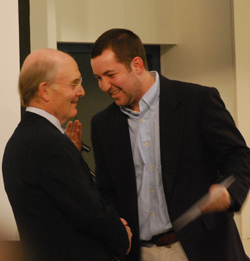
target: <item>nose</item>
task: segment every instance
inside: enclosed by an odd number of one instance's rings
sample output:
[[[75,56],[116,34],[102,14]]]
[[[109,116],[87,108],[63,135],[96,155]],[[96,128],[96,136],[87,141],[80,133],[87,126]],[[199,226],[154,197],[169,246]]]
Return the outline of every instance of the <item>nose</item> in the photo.
[[[108,79],[103,78],[103,79],[99,81],[99,87],[102,91],[107,92],[108,92],[111,87],[111,85],[109,81],[108,80]]]
[[[85,91],[82,86],[80,86],[77,92],[77,96],[82,97],[85,95]]]

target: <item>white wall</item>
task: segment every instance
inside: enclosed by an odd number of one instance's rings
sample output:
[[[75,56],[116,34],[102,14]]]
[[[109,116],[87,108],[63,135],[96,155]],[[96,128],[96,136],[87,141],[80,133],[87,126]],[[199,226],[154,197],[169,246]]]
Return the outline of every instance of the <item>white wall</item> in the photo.
[[[130,29],[141,36],[140,37],[144,43],[159,44],[165,44],[176,43],[175,12],[175,0],[128,0],[124,1],[118,0],[74,0],[70,1],[66,0],[56,0],[57,26],[57,41],[86,42],[93,42],[105,31],[111,28],[117,27]],[[158,29],[164,26],[164,31]]]
[[[18,0],[0,1],[0,33],[1,37],[0,42],[0,95],[1,99],[0,108],[1,135],[0,144],[0,163],[2,167],[2,157],[6,143],[20,119],[20,103],[17,88],[19,69],[19,40],[18,17]],[[1,174],[0,183],[0,239],[13,239],[17,238],[17,230],[11,208],[5,192]]]
[[[225,102],[228,109],[234,116],[234,109],[235,111],[234,98],[233,55],[231,25],[231,10],[230,1],[226,0],[215,1],[205,0],[193,0],[189,1],[177,0],[176,3],[177,14],[176,21],[177,19],[178,43],[176,46],[163,46],[161,50],[162,55],[161,60],[162,68],[162,72],[166,77],[178,80],[187,81],[215,87],[219,90],[222,97]]]
[[[57,49],[56,18],[55,0],[42,0],[44,1],[36,0],[30,0],[30,25],[31,47],[31,51],[42,48],[50,48]],[[70,2],[72,1],[67,1]]]
[[[176,43],[176,39],[177,33],[176,29],[175,8],[175,1],[171,0],[128,0],[124,1],[110,0],[74,0],[70,1],[66,0],[46,0],[42,1],[36,0],[30,0],[31,16],[31,51],[43,47],[56,48],[56,41],[71,42],[83,42],[87,43],[94,42],[100,34],[111,28],[117,27],[130,29],[139,35],[144,43],[153,44],[172,44]],[[164,24],[164,32],[158,29]]]
[[[249,113],[250,111],[250,101],[249,103],[250,95],[250,53],[249,49],[250,45],[250,0],[241,1],[235,0],[233,7],[234,36],[235,58],[235,91],[236,95],[235,100],[237,105],[236,109],[238,122],[238,126],[246,140],[248,147],[250,144],[250,125],[249,121],[250,117]],[[250,224],[249,220],[250,214],[250,196],[249,196],[243,207],[242,212],[240,216],[241,232],[242,237],[244,246],[248,255],[250,256]]]

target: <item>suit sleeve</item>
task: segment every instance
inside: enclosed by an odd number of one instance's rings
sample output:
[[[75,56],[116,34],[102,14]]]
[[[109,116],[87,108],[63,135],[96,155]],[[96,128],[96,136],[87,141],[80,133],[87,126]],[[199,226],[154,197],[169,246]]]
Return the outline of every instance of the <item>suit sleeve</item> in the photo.
[[[102,199],[97,189],[92,182],[87,165],[75,147],[69,142],[60,142],[55,144],[55,147],[48,157],[48,161],[44,164],[42,173],[47,173],[41,180],[44,188],[53,201],[64,214],[67,219],[78,229],[103,242],[116,253],[121,254],[127,253],[128,245],[128,238],[126,230],[119,217],[111,205]]]
[[[234,211],[238,211],[242,205],[248,193],[250,182],[250,151],[245,142],[241,134],[237,128],[230,114],[226,109],[223,102],[220,97],[219,92],[214,88],[207,88],[208,92],[203,101],[202,114],[202,126],[205,140],[208,145],[214,152],[216,161],[221,175],[225,177],[232,175],[237,179],[228,190],[235,203],[233,209]]]
[[[98,134],[100,129],[101,124],[97,124],[96,121],[97,117],[95,116],[94,116],[91,123],[91,137],[94,154],[95,161],[96,167],[96,175],[97,185],[100,192],[103,197],[114,206],[114,207],[119,213],[119,208],[120,208],[118,200],[118,194],[117,189],[115,185],[114,178],[109,170],[104,153],[102,147],[102,142],[100,139]],[[116,157],[111,157],[114,158]]]

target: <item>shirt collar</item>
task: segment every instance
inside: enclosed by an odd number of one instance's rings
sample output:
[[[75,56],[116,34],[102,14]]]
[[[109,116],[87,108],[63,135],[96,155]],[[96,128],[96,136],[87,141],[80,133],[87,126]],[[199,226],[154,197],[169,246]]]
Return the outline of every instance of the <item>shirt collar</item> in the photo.
[[[139,104],[141,108],[142,101],[147,104],[148,108],[151,110],[153,110],[157,101],[159,97],[159,91],[160,93],[159,84],[159,76],[157,72],[155,71],[151,71],[150,74],[156,79],[154,83],[151,87],[144,95],[140,101]]]
[[[34,113],[39,115],[45,118],[49,121],[63,133],[64,133],[64,130],[63,130],[59,121],[56,117],[43,110],[39,108],[33,107],[28,107],[27,106],[26,111]]]

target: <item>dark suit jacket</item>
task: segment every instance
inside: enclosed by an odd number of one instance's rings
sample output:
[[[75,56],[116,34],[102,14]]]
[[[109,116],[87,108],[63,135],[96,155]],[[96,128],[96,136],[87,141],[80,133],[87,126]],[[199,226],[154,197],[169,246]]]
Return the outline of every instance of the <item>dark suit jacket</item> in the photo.
[[[43,117],[27,111],[7,144],[3,160],[3,173],[5,188],[9,198],[14,214],[20,235],[20,239],[28,253],[28,260],[36,261],[41,260],[66,261],[113,260],[113,254],[124,254],[128,247],[128,240],[127,233],[117,214],[111,205],[102,199],[97,189],[92,182],[88,167],[81,155],[69,138],[61,133],[56,127]]]
[[[224,212],[205,215],[188,225],[178,233],[179,239],[190,261],[219,261],[224,260],[231,261],[238,261],[245,260],[245,254],[233,218],[233,211],[239,210],[249,190],[250,172],[250,152],[219,95],[218,91],[214,88],[204,87],[198,85],[169,80],[160,75],[160,143],[163,185],[170,218],[172,222],[206,193],[211,185],[218,182],[230,175],[234,175],[236,180],[229,190],[230,194],[235,200],[234,209]],[[92,140],[96,164],[96,170],[98,186],[103,196],[113,204],[121,216],[127,220],[133,234],[133,245],[128,260],[139,260],[140,253],[137,198],[135,172],[131,148],[127,117],[116,104],[113,104],[92,118]]]

